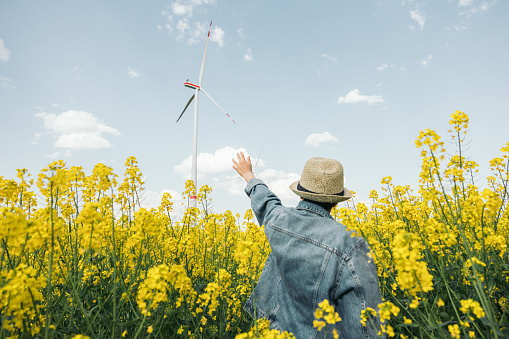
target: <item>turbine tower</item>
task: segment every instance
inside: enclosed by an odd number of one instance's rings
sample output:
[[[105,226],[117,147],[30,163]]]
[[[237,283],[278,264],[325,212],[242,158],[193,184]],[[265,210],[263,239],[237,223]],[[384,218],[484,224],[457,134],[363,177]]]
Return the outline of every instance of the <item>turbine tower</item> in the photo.
[[[213,102],[235,123],[235,122],[225,110],[202,88],[202,82],[205,62],[207,51],[208,44],[212,22],[211,21],[209,28],[206,43],[205,49],[202,61],[199,76],[199,80],[198,85],[192,83],[187,80],[184,84],[186,87],[191,88],[195,91],[193,95],[187,103],[184,109],[181,114],[177,120],[178,122],[186,110],[195,98],[194,111],[194,140],[193,144],[192,165],[192,169],[191,178],[195,186],[195,195],[190,195],[190,207],[197,207],[197,199],[196,195],[198,190],[197,179],[197,151],[198,129],[198,102],[199,92],[202,91]]]

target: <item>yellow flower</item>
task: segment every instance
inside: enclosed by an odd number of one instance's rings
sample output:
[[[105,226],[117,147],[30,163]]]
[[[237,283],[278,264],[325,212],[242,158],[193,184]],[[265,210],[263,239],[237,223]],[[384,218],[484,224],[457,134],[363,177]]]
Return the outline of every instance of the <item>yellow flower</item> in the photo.
[[[318,304],[319,308],[315,310],[314,315],[316,320],[314,322],[314,327],[319,327],[319,332],[327,322],[329,324],[334,324],[342,320],[337,312],[334,311],[334,306],[330,305],[328,300],[324,299],[323,301]],[[326,322],[321,321],[317,321],[323,318]]]
[[[381,184],[387,184],[387,185],[391,183],[392,181],[392,177],[390,176],[386,176],[388,177],[384,177],[381,182]]]
[[[153,331],[153,326],[151,325],[152,326],[148,326],[147,331],[147,333],[152,333]]]
[[[376,312],[373,308],[367,307],[366,309],[361,311],[361,321],[360,321],[363,326],[366,327],[366,322],[367,324],[368,319],[371,319],[371,317],[376,317],[377,313]]]
[[[321,331],[323,327],[327,326],[325,325],[327,324],[323,321],[314,320],[313,323],[313,327],[318,329],[318,331]]]
[[[391,318],[391,314],[395,316],[399,315],[400,309],[391,302],[387,301],[383,303],[378,305],[379,309],[379,313],[380,319],[382,323],[386,320],[390,320]]]
[[[458,324],[453,324],[455,325],[449,325],[448,328],[450,334],[452,338],[459,339],[460,337],[460,332],[461,334]]]
[[[462,127],[466,129],[468,126],[469,119],[468,115],[458,110],[451,115],[451,119],[449,122],[450,125],[455,125],[454,128],[456,132],[460,132]]]
[[[460,300],[461,305],[460,309],[464,314],[468,314],[471,310],[478,318],[481,318],[485,316],[485,312],[477,301],[473,301],[472,299],[467,299],[469,300]]]
[[[387,335],[390,337],[394,337],[395,335],[394,329],[391,327],[393,326],[387,325]]]
[[[410,308],[414,309],[418,307],[419,303],[418,299],[416,298],[414,299],[413,299],[411,303],[409,305]]]
[[[40,291],[46,284],[43,274],[37,274],[38,271],[34,268],[23,263],[18,265],[15,269],[0,273],[4,284],[0,289],[0,309],[2,309],[2,315],[10,315],[7,317],[3,316],[3,326],[13,331],[17,328],[21,330],[26,322],[34,323],[36,316],[42,312],[40,304],[43,302],[43,296]]]

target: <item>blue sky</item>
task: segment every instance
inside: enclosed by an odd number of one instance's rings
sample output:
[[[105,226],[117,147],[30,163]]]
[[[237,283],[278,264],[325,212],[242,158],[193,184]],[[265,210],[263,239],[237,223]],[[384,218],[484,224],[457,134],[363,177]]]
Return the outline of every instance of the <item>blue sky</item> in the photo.
[[[62,159],[70,165],[83,165],[88,175],[95,164],[102,161],[122,177],[127,156],[136,156],[146,180],[145,204],[152,207],[166,190],[179,197],[190,174],[193,116],[191,108],[176,125],[175,121],[193,92],[182,85],[186,79],[197,82],[209,22],[213,22],[202,87],[237,121],[235,126],[205,95],[200,96],[198,183],[213,186],[214,211],[232,210],[243,213],[250,201],[243,193],[244,184],[231,167],[231,156],[240,149],[259,159],[255,174],[266,181],[288,206],[299,201],[287,186],[298,177],[307,158],[318,156],[338,159],[344,164],[347,188],[356,192],[358,201],[367,201],[370,190],[380,188],[380,179],[391,174],[396,184],[417,186],[421,159],[413,141],[423,128],[435,129],[446,140],[450,114],[459,109],[470,116],[468,155],[481,165],[480,186],[488,173],[490,160],[509,139],[509,39],[509,2],[471,0],[437,1],[222,1],[218,0],[136,1],[1,1],[0,6],[0,175],[14,179],[17,168],[26,168],[35,176],[53,160]]]

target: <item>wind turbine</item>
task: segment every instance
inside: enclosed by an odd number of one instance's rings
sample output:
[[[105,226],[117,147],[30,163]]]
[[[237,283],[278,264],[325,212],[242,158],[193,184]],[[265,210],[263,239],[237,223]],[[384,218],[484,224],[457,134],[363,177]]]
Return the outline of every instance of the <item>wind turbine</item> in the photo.
[[[178,122],[186,110],[195,98],[194,113],[194,141],[193,145],[192,166],[192,180],[195,186],[195,192],[199,191],[198,190],[197,179],[197,148],[198,126],[198,100],[199,92],[202,91],[213,102],[235,123],[235,122],[225,110],[202,88],[202,82],[205,62],[207,51],[208,44],[212,22],[211,21],[209,28],[206,43],[205,49],[202,61],[199,76],[199,81],[197,85],[192,83],[187,80],[184,84],[186,87],[194,89],[195,91],[193,95],[187,103],[184,109],[181,114],[177,120]],[[196,195],[190,195],[190,207],[197,207],[197,199]]]

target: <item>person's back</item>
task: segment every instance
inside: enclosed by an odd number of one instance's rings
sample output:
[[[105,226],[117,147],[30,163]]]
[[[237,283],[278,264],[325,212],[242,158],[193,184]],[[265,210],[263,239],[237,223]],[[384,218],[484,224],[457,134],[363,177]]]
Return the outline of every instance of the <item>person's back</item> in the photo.
[[[292,184],[291,189],[306,200],[301,201],[296,208],[285,208],[278,199],[260,179],[255,179],[250,170],[250,161],[245,159],[241,153],[234,168],[249,182],[245,190],[251,199],[252,207],[260,225],[265,225],[265,231],[272,250],[266,262],[256,287],[245,306],[245,310],[253,316],[269,319],[272,328],[293,333],[298,338],[315,338],[319,331],[313,326],[314,312],[320,302],[326,298],[339,314],[342,320],[336,324],[328,326],[328,333],[335,329],[341,338],[376,338],[380,325],[375,321],[375,326],[361,326],[360,311],[370,307],[376,310],[382,301],[379,288],[376,267],[368,257],[369,247],[365,240],[360,237],[352,237],[350,232],[342,225],[333,220],[329,212],[322,206],[324,201],[331,203],[331,209],[335,202],[343,201],[351,197],[351,193],[343,186],[338,192],[317,193],[303,188],[300,183],[313,187],[313,183],[305,180],[312,174],[306,173],[306,166],[300,182]],[[249,167],[249,173],[241,168],[241,166]],[[322,162],[319,157],[310,162]],[[323,201],[317,203],[310,198]],[[341,168],[341,186],[343,181]]]

